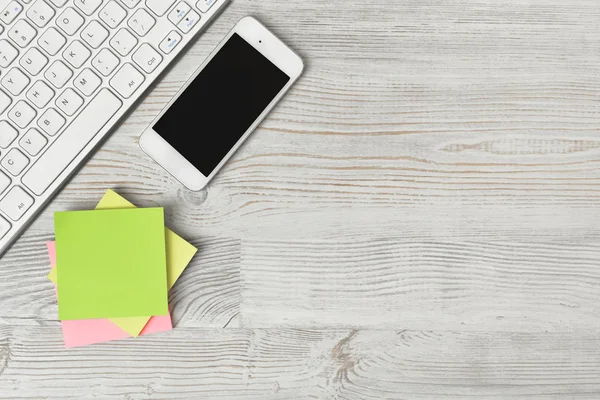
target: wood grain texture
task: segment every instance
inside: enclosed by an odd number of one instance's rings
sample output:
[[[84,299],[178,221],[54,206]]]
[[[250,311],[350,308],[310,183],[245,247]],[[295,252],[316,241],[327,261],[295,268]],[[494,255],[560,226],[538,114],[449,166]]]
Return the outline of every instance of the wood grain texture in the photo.
[[[600,207],[600,9],[596,0],[373,0],[234,0],[224,14],[175,66],[4,257],[0,261],[0,399],[211,399],[329,399],[600,398]],[[165,206],[167,225],[201,249],[170,295],[176,329],[169,333],[66,351],[62,347],[52,285],[44,278],[49,267],[43,243],[53,238],[53,211],[92,208],[108,187],[114,189],[139,206]],[[198,194],[186,190],[138,149],[139,135],[238,19],[249,14],[256,16],[300,53],[307,63],[304,76],[209,186]]]
[[[246,241],[242,247],[242,323],[248,327],[292,326],[297,327],[334,326],[391,328],[508,331],[570,332],[574,329],[599,330],[600,300],[600,247],[590,244],[507,243],[423,241],[408,241],[402,237],[306,241]]]
[[[57,352],[61,342],[60,334],[51,327],[7,327],[0,329],[2,385],[1,399],[80,398],[165,399],[213,398],[226,399],[385,399],[528,398],[541,399],[568,398],[595,398],[600,390],[600,341],[597,334],[557,333],[488,333],[393,330],[377,330],[218,329],[180,328],[169,333]]]

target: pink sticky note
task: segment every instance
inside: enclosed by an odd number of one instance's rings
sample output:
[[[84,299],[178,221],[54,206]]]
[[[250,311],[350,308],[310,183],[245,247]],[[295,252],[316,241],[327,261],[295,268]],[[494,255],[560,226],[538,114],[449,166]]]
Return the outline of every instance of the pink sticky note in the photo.
[[[52,269],[56,268],[56,243],[55,241],[51,241],[46,243]]]
[[[131,335],[124,331],[107,319],[92,319],[88,320],[70,320],[61,321],[65,345],[68,348],[76,347],[131,337]],[[147,324],[140,333],[140,335],[168,331],[172,329],[172,323],[170,315],[165,316],[157,316],[151,317]],[[48,242],[47,246],[52,268],[56,268],[56,253],[55,242]]]

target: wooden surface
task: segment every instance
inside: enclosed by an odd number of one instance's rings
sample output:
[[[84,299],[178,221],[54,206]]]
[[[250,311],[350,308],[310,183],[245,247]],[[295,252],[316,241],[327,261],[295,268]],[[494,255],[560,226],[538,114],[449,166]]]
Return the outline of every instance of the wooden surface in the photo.
[[[363,399],[600,398],[600,11],[597,0],[236,0],[0,261],[0,399],[27,399]],[[53,238],[52,212],[59,210],[92,208],[109,187],[141,206],[165,206],[168,225],[201,249],[170,295],[175,328],[172,332],[70,350],[63,349],[53,286],[44,278],[49,267],[43,243]],[[187,191],[139,150],[137,137],[237,20],[249,13],[259,18],[301,54],[308,64],[304,76],[207,189],[197,194]]]

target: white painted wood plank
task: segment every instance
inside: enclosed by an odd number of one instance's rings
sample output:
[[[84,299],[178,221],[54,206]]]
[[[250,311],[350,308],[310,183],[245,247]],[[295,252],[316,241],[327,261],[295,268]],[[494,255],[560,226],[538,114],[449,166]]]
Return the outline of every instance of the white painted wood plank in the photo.
[[[200,327],[234,327],[238,326],[240,284],[239,269],[240,245],[239,240],[231,239],[209,238],[196,239],[186,238],[200,250],[169,293],[169,302],[174,324],[179,327],[191,326]],[[54,286],[46,277],[50,269],[45,242],[54,238],[49,235],[43,236],[28,236],[22,239],[2,259],[3,266],[0,270],[0,316],[0,324],[37,325],[57,320],[57,307]]]
[[[600,342],[596,333],[509,333],[412,331],[294,330],[258,330],[181,328],[169,333],[69,350],[62,350],[57,326],[0,328],[0,399],[83,398],[152,399],[356,399],[499,398],[516,399],[597,398],[600,394]]]
[[[600,327],[600,291],[600,254],[597,242],[564,243],[458,242],[408,240],[399,236],[366,239],[362,237],[297,241],[245,241],[242,246],[242,325],[251,328],[282,326],[305,327],[359,327],[423,329],[427,330],[442,329],[472,331],[570,332],[576,329],[597,331]]]

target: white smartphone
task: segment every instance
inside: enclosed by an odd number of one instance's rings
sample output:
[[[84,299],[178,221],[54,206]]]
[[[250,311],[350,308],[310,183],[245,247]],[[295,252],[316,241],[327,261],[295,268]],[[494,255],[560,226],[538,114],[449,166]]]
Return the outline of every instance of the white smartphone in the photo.
[[[299,56],[254,18],[246,17],[240,20],[141,136],[139,142],[145,152],[189,189],[195,191],[203,189],[301,75],[304,66]]]

